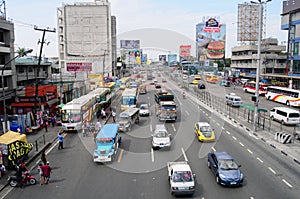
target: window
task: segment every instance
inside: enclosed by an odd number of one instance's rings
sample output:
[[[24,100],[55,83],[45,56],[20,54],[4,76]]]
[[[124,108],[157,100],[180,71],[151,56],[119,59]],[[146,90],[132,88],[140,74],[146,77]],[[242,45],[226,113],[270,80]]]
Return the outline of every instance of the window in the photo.
[[[295,42],[297,43],[294,43],[294,54],[297,55],[299,54],[299,42]]]
[[[19,67],[19,71],[20,75],[22,73],[24,73],[24,68],[23,67]]]
[[[28,72],[33,72],[33,68],[31,67],[29,67],[28,70]]]
[[[4,38],[4,32],[2,31],[0,31],[0,43],[5,43]]]

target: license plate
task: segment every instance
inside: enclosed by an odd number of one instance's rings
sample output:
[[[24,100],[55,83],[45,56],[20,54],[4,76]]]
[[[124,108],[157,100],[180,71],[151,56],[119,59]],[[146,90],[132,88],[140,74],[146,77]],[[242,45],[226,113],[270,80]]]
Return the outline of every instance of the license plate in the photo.
[[[235,182],[230,182],[231,186],[232,185],[238,184]]]
[[[69,130],[74,130],[74,128],[69,128]]]
[[[187,188],[181,187],[179,187],[178,190],[187,190]]]

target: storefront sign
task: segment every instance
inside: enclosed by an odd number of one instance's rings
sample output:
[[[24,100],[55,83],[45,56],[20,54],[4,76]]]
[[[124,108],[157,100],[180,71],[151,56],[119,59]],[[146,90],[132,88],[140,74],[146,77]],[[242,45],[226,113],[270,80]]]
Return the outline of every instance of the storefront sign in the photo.
[[[8,144],[8,160],[11,161],[12,164],[15,165],[15,161],[19,159],[23,156],[28,154],[32,149],[33,148],[33,144],[29,143],[26,143],[21,141],[17,141],[10,144]]]

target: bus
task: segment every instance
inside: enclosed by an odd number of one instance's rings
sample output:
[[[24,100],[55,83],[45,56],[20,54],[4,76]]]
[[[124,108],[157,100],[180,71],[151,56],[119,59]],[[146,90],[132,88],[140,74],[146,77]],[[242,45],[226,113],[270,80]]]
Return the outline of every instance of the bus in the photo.
[[[247,82],[243,87],[243,89],[247,94],[247,92],[250,93],[255,94],[256,90],[256,82],[254,81],[249,81],[251,82]],[[265,95],[266,93],[266,89],[269,85],[261,83],[259,83],[259,95]]]
[[[69,102],[63,107],[62,106],[61,114],[62,130],[67,131],[77,131],[82,130],[82,125],[86,120],[91,121],[103,107],[106,111],[106,109],[110,108],[111,100],[111,96],[110,92],[108,88],[98,88],[88,94],[84,95]],[[97,113],[95,114],[92,113]]]
[[[266,92],[265,98],[268,100],[270,100],[284,104],[285,104],[288,106],[300,107],[300,91],[298,90],[288,88],[284,87],[273,86],[269,86],[268,88],[267,86],[267,94]]]
[[[217,83],[218,81],[218,76],[211,74],[207,74],[206,77],[206,81],[209,83]]]
[[[123,111],[129,108],[130,107],[136,107],[138,98],[138,88],[127,88],[123,91],[121,101],[121,110]]]

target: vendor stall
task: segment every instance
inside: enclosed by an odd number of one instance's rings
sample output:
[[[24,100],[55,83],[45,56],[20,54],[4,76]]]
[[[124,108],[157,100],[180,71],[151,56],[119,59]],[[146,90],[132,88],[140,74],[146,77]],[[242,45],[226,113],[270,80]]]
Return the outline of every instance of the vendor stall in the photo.
[[[0,163],[2,162],[5,166],[5,167],[9,169],[13,169],[16,164],[21,160],[23,160],[27,158],[28,154],[32,149],[33,145],[32,144],[27,142],[26,135],[11,131],[8,131],[8,132],[0,136],[0,148],[1,154],[0,159]]]

